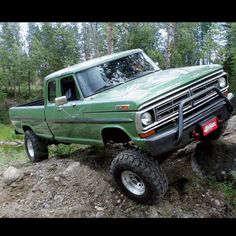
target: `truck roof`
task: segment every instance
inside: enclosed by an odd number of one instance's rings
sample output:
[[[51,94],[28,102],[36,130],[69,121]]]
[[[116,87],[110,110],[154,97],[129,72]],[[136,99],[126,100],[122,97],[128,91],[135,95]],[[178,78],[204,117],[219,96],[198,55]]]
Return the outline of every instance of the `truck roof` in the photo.
[[[129,50],[116,53],[114,53],[100,57],[85,61],[63,69],[57,71],[50,74],[45,77],[45,80],[52,79],[50,78],[58,77],[64,75],[73,73],[87,69],[104,63],[121,58],[126,56],[131,55],[138,52],[142,52],[142,50],[140,49],[132,49],[134,50]]]

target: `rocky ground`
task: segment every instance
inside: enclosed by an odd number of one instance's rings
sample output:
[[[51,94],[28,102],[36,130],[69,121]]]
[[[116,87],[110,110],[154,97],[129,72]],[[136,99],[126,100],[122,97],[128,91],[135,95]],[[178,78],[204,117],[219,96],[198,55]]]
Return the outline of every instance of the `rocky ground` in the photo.
[[[142,205],[134,202],[128,199],[122,194],[116,188],[109,173],[110,163],[117,153],[121,151],[124,147],[118,146],[107,149],[95,149],[90,147],[85,149],[79,149],[69,156],[63,157],[51,157],[47,160],[37,163],[29,163],[12,167],[0,173],[0,217],[34,217],[32,218],[45,217],[53,218],[55,217],[98,218],[115,217],[128,218],[132,217],[137,218],[141,217],[150,218],[177,217],[176,218],[197,218],[213,217],[222,218],[227,217],[232,218],[236,217],[236,207],[232,205],[230,201],[225,199],[224,191],[211,186],[208,181],[197,176],[193,171],[191,164],[193,154],[196,143],[194,143],[172,155],[163,165],[169,179],[169,189],[161,203],[154,205]],[[222,139],[229,142],[236,147],[236,139],[235,128],[236,117],[233,117]]]

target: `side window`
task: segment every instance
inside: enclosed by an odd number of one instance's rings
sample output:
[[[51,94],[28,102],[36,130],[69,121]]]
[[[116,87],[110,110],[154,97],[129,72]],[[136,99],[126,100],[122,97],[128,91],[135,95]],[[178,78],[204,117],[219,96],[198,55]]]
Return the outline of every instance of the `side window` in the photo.
[[[70,101],[79,100],[79,96],[77,88],[74,80],[72,76],[67,77],[63,78],[61,80],[61,96],[66,96],[67,100]]]
[[[54,103],[55,102],[56,94],[56,83],[54,79],[52,82],[51,80],[48,84],[48,100],[50,103]]]

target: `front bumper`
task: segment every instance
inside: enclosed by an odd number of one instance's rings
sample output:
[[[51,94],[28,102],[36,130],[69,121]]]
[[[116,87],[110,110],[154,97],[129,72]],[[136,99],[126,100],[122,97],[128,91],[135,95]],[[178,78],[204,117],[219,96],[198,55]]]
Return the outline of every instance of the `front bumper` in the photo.
[[[193,141],[192,133],[197,127],[200,122],[208,118],[208,117],[215,116],[222,121],[225,122],[232,116],[234,100],[234,96],[231,92],[227,97],[224,97],[222,93],[218,91],[216,91],[219,95],[220,99],[216,102],[207,107],[197,114],[195,114],[185,120],[184,121],[183,113],[181,109],[183,109],[183,104],[189,100],[184,101],[180,104],[179,111],[179,115],[178,124],[174,127],[172,127],[161,132],[159,132],[155,135],[148,138],[144,139],[144,149],[148,152],[153,156],[156,156],[175,151],[185,146]]]

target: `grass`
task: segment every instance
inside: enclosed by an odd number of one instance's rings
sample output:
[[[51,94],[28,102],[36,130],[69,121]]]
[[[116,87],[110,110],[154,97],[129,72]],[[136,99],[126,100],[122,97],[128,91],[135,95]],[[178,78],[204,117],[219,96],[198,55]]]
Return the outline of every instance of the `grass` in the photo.
[[[49,156],[57,156],[61,157],[70,156],[71,154],[79,149],[83,149],[88,147],[87,145],[73,144],[68,145],[62,144],[58,144],[60,145],[53,145],[49,146]]]
[[[4,169],[5,168],[10,165],[14,165],[23,164],[29,162],[28,158],[23,145],[12,145],[2,144],[4,145],[0,145],[0,170]],[[79,149],[83,149],[89,147],[86,145],[72,144],[68,145],[62,144],[58,144],[60,145],[53,145],[49,146],[49,157],[51,156],[64,157],[69,156],[75,151]],[[23,135],[16,135],[12,127],[13,126],[0,124],[0,141],[23,141]]]
[[[6,169],[8,166],[13,165],[23,164],[28,162],[29,161],[26,156],[25,149],[24,151],[24,146],[20,145],[7,145],[3,144],[5,145],[0,145],[0,170]],[[4,125],[0,124],[0,141],[23,141],[23,135],[16,135],[13,128],[9,125]]]
[[[9,125],[6,125],[0,124],[0,141],[22,141],[23,139],[23,135],[16,135],[13,128]]]
[[[207,181],[209,184],[211,186],[216,189],[223,190],[225,199],[229,201],[233,206],[236,206],[236,189],[233,183],[234,182],[226,181],[217,181],[215,177],[211,176],[209,176],[208,178],[207,176]]]
[[[5,169],[9,166],[11,165],[16,166],[20,164],[24,164],[30,161],[28,159],[27,157],[23,146],[1,145],[0,148],[0,171],[4,170]]]

